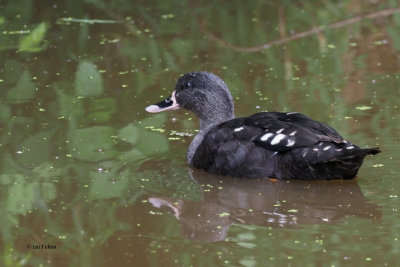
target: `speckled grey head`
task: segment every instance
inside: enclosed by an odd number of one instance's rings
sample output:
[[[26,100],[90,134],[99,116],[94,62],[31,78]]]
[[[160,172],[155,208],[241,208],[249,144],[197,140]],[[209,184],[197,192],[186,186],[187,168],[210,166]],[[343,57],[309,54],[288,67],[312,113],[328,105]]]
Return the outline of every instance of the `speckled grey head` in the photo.
[[[193,111],[201,120],[206,121],[217,117],[221,117],[225,120],[233,118],[233,102],[232,97],[224,81],[216,75],[206,72],[191,72],[182,76],[178,81],[175,88],[175,95],[177,103],[183,108]]]
[[[189,72],[180,77],[171,96],[158,104],[152,105],[145,109],[149,112],[158,112],[180,108],[185,108],[195,113],[199,117],[201,124],[201,128],[225,121],[233,118],[233,102],[232,97],[224,81],[216,75],[206,72]]]

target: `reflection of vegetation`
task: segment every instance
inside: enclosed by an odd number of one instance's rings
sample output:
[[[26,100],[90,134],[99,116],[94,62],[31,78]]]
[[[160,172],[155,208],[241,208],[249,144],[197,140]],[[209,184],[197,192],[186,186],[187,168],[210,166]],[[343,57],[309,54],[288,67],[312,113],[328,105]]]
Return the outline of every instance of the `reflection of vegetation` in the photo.
[[[213,34],[207,31],[203,26],[204,22],[197,20],[198,24],[202,27],[199,28],[210,38],[214,40],[223,46],[240,52],[258,52],[270,48],[275,45],[281,45],[294,40],[307,37],[313,35],[319,34],[324,31],[344,27],[361,21],[367,19],[373,19],[387,16],[392,15],[396,13],[400,13],[400,8],[395,9],[391,9],[383,10],[375,12],[365,15],[360,15],[352,18],[337,22],[324,26],[315,27],[312,29],[294,34],[288,37],[286,35],[281,38],[267,43],[262,45],[251,47],[240,47],[232,45],[217,37]],[[279,11],[284,10],[280,8]],[[286,29],[283,29],[284,32]]]
[[[42,22],[33,29],[31,33],[30,33],[26,36],[22,38],[21,39],[19,43],[19,51],[24,52],[39,52],[45,49],[45,48],[41,43],[43,40],[47,30],[47,25],[43,22]]]
[[[149,9],[147,1],[104,1],[100,0],[68,1],[52,4],[30,0],[14,0],[1,4],[0,25],[0,176],[1,244],[0,265],[11,266],[28,264],[35,265],[45,264],[49,259],[66,259],[69,265],[88,266],[95,262],[102,262],[100,252],[113,234],[120,231],[143,232],[117,216],[121,209],[130,205],[135,207],[144,193],[194,200],[199,198],[199,188],[192,182],[175,157],[166,159],[163,153],[170,152],[167,129],[171,125],[165,114],[143,119],[142,110],[146,105],[144,99],[155,99],[153,92],[169,94],[178,74],[191,70],[206,70],[215,72],[227,80],[236,100],[241,100],[236,114],[245,114],[259,106],[263,109],[297,110],[329,123],[354,139],[360,139],[360,145],[375,145],[370,136],[376,136],[382,146],[391,146],[390,141],[400,130],[396,119],[398,115],[398,64],[400,15],[396,14],[381,21],[365,20],[350,27],[327,31],[258,53],[243,54],[226,49],[200,33],[202,23],[220,39],[239,46],[252,46],[374,11],[399,8],[397,1],[367,2],[346,0],[339,2],[285,1],[281,3],[260,1],[228,1],[219,3],[215,9],[215,2],[159,1]],[[36,253],[25,249],[26,242],[51,243],[59,247],[54,255]],[[178,120],[178,131],[192,129],[197,125],[191,119]],[[178,258],[187,265],[193,264],[190,253],[183,254],[172,252],[169,259]],[[226,252],[197,259],[208,266]],[[239,264],[252,267],[254,259],[245,256]],[[165,231],[174,234],[177,230],[171,219]],[[383,165],[394,170],[397,165],[388,158]],[[251,229],[258,236],[262,236],[264,229]],[[267,250],[264,239],[257,245]],[[395,235],[400,230],[394,226],[390,231]],[[162,160],[148,162],[155,155]],[[366,111],[355,107],[372,107]],[[157,265],[157,256],[150,258]],[[185,164],[183,155],[178,161]],[[150,247],[158,243],[148,242]]]

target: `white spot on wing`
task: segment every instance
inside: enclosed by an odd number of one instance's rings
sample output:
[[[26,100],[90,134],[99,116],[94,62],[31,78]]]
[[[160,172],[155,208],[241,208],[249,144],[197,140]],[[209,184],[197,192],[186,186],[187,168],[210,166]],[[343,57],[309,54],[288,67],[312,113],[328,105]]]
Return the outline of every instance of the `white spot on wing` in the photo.
[[[299,112],[290,112],[288,113],[285,114],[287,115],[297,114]]]
[[[264,134],[260,139],[262,141],[267,141],[270,137],[274,135],[273,133],[266,133],[268,134]]]
[[[293,136],[297,133],[297,132],[298,131],[294,131],[288,135]]]
[[[328,150],[332,147],[331,146],[327,146],[323,148],[324,151]]]
[[[288,142],[286,146],[289,147],[293,146],[295,144],[295,140],[291,139],[288,139]]]
[[[277,131],[275,132],[278,134],[283,133],[281,132],[285,129],[283,128],[282,128]]]
[[[271,144],[271,145],[275,145],[279,143],[280,141],[286,137],[287,136],[283,134],[279,134],[277,135],[272,139]]]
[[[302,156],[304,157],[302,158],[305,158],[308,152],[309,151],[305,151]]]
[[[319,151],[319,149],[318,148],[314,148],[313,151]]]
[[[238,132],[244,129],[244,127],[238,127],[240,128],[236,128],[235,127],[234,132]]]
[[[345,148],[347,149],[354,149],[354,146],[349,146],[347,147]]]

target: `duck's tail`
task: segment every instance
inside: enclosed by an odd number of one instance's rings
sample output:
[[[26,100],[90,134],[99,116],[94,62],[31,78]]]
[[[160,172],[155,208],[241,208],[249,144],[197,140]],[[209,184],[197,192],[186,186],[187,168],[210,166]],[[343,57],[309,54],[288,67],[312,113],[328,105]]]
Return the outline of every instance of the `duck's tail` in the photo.
[[[334,159],[332,160],[336,160],[349,159],[357,157],[361,157],[362,160],[366,155],[374,155],[379,153],[382,151],[378,148],[369,148],[367,149],[356,149],[341,156],[337,157]]]
[[[377,154],[381,152],[381,150],[377,147],[378,148],[364,149],[360,149],[363,151],[367,154],[373,155]]]
[[[382,151],[378,148],[371,148],[367,149],[356,149],[346,154],[327,161],[325,163],[315,164],[320,167],[321,174],[323,173],[329,177],[328,179],[336,178],[349,179],[353,179],[356,175],[363,162],[364,157],[368,155],[374,155],[379,153]]]

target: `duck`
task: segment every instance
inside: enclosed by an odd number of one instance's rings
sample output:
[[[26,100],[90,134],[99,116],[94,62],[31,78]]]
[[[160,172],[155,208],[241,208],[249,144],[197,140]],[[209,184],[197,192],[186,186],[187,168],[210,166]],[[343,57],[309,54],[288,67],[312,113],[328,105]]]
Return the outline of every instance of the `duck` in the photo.
[[[247,117],[239,117],[235,118],[233,98],[225,82],[217,75],[204,71],[197,71],[184,74],[178,79],[175,88],[170,97],[156,104],[148,106],[145,110],[150,113],[156,113],[170,110],[185,109],[194,113],[199,119],[200,127],[198,132],[193,139],[188,149],[187,160],[191,166],[213,174],[227,176],[249,178],[269,178],[281,180],[292,179],[312,180],[353,179],[357,173],[367,155],[374,155],[381,152],[379,148],[361,148],[345,139],[335,130],[326,124],[314,120],[303,114],[295,112],[259,112]]]

